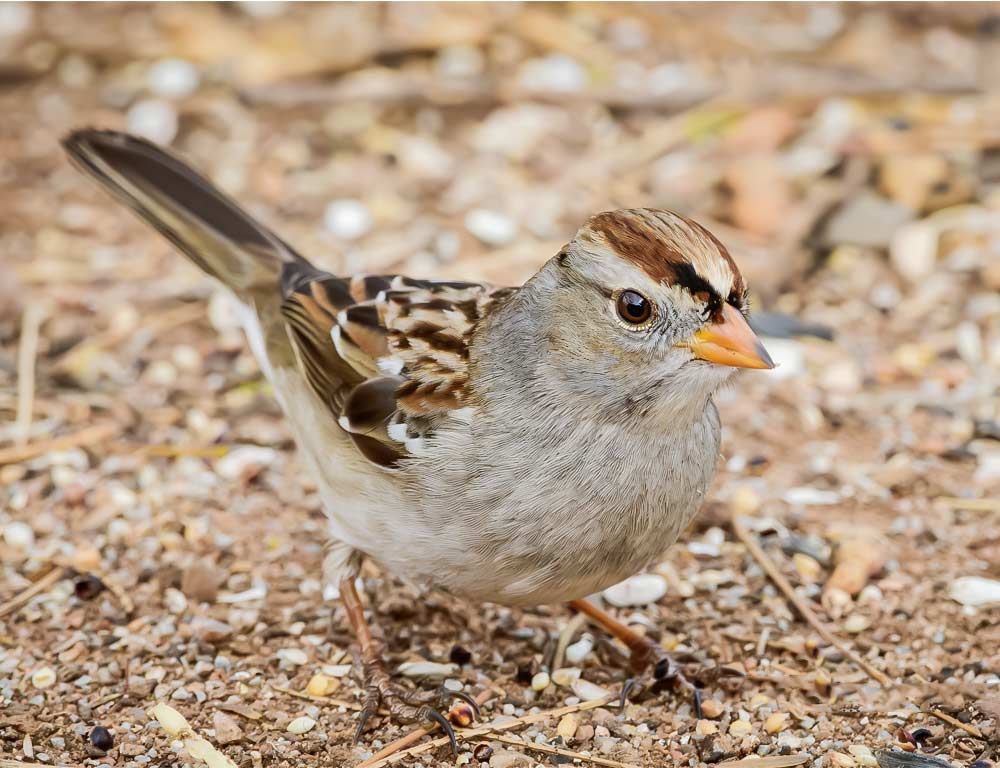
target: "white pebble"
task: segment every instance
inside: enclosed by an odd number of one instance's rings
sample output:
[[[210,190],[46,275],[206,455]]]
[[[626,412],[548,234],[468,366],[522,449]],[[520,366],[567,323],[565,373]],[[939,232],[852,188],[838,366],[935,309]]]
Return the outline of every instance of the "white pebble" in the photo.
[[[577,60],[561,54],[555,54],[543,58],[529,60],[522,65],[518,77],[519,82],[527,89],[534,92],[547,92],[570,93],[581,91],[587,87],[588,77],[586,70]]]
[[[407,662],[400,665],[398,669],[399,673],[406,677],[444,678],[455,674],[458,670],[458,665],[450,663],[444,664],[425,661]]]
[[[159,99],[147,99],[135,103],[127,112],[126,119],[128,131],[139,135],[161,144],[169,144],[176,136],[178,129],[178,116],[173,106],[167,102]]]
[[[0,4],[0,37],[14,37],[25,32],[31,27],[33,18],[33,10],[30,4],[25,2],[5,2]]]
[[[329,203],[324,212],[324,225],[331,233],[343,239],[352,240],[361,237],[369,232],[373,225],[373,218],[367,206],[358,200],[348,199],[340,199]]]
[[[352,671],[352,664],[340,664],[338,665],[324,665],[321,669],[323,673],[331,677],[341,678],[347,676]]]
[[[592,701],[602,699],[610,696],[610,691],[600,686],[588,681],[582,679],[578,679],[572,683],[571,688],[578,698],[585,701]]]
[[[472,209],[466,216],[464,222],[466,229],[479,240],[489,245],[500,246],[508,244],[516,238],[518,227],[516,222],[511,218],[499,212],[485,209]]]
[[[841,497],[839,493],[835,491],[830,491],[808,487],[796,487],[788,490],[784,495],[784,500],[789,504],[796,506],[814,505],[818,506],[833,505],[841,501]]]
[[[959,603],[966,606],[983,606],[995,604],[1000,604],[1000,581],[981,577],[971,576],[973,577],[961,577],[953,581],[949,588],[949,597]]]
[[[316,724],[315,720],[306,716],[302,716],[292,720],[288,725],[286,730],[290,733],[299,735],[304,734],[312,730]]]
[[[616,607],[626,607],[643,605],[655,602],[666,594],[668,587],[666,580],[657,574],[638,574],[606,589],[602,594],[606,600]]]
[[[581,671],[579,668],[567,667],[554,670],[551,675],[552,682],[563,687],[570,687],[572,683],[580,678]]]
[[[31,682],[34,687],[38,689],[46,689],[52,686],[56,681],[56,674],[52,668],[48,667],[42,667],[35,670],[31,676]]]
[[[28,524],[18,521],[13,521],[4,526],[3,533],[3,537],[6,544],[16,550],[26,551],[31,548],[34,542],[34,533],[32,529]]]
[[[197,68],[191,63],[182,59],[171,58],[161,60],[152,65],[147,72],[146,78],[149,89],[158,95],[168,97],[177,97],[186,96],[197,90],[200,82],[200,75]]]
[[[248,472],[265,468],[275,463],[278,458],[278,452],[269,447],[252,445],[242,445],[233,449],[215,463],[215,470],[222,477],[228,480],[238,480]]]
[[[584,633],[578,641],[570,645],[566,648],[565,655],[566,661],[575,665],[581,663],[591,651],[594,645],[594,637],[588,633]]]
[[[187,598],[180,590],[171,587],[165,590],[163,596],[164,605],[170,613],[177,615],[181,615],[186,611],[188,604]]]
[[[308,662],[308,656],[303,650],[296,648],[284,648],[278,650],[276,654],[279,661],[295,666],[302,666]]]
[[[550,675],[543,671],[535,674],[532,678],[531,683],[531,687],[534,691],[539,692],[545,689],[550,684]]]

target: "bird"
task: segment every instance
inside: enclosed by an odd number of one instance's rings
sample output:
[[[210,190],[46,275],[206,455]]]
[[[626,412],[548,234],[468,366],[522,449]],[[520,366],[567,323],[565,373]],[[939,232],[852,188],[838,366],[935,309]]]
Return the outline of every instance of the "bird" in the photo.
[[[609,616],[588,597],[633,575],[658,558],[679,536],[703,503],[719,457],[721,426],[713,396],[740,368],[769,369],[775,365],[748,323],[748,290],[740,270],[723,244],[701,224],[672,211],[638,208],[601,212],[584,221],[571,240],[520,287],[380,274],[337,276],[315,266],[177,155],[140,137],[110,130],[80,129],[62,140],[70,159],[234,296],[250,347],[269,382],[317,486],[328,524],[323,576],[336,585],[358,646],[363,690],[356,741],[381,704],[399,721],[434,721],[456,742],[451,724],[425,694],[401,688],[387,671],[383,645],[372,632],[355,582],[364,557],[420,589],[436,589],[467,600],[526,606],[567,602],[626,643],[632,673],[679,680],[677,666],[661,646]]]

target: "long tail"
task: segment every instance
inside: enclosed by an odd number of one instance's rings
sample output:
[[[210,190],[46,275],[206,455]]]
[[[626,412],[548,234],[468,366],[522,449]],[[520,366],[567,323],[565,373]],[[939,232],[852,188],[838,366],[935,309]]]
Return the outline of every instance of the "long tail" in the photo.
[[[86,129],[73,132],[63,140],[63,145],[73,161],[162,234],[199,267],[245,299],[251,294],[273,293],[274,301],[280,301],[280,276],[283,265],[293,261],[304,262],[290,247],[202,176],[176,157],[146,140],[120,132]]]

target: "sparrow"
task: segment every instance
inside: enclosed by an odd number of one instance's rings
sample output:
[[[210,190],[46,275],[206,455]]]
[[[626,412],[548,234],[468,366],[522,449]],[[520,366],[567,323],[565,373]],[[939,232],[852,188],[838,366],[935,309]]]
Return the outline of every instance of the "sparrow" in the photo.
[[[472,600],[525,606],[568,601],[627,644],[632,671],[677,678],[676,668],[661,646],[616,621],[585,598],[633,575],[663,554],[699,510],[715,471],[720,445],[720,420],[712,395],[740,368],[772,369],[774,363],[748,324],[747,287],[733,258],[714,235],[689,218],[666,210],[634,209],[599,213],[586,221],[571,240],[521,287],[416,279],[400,275],[335,276],[316,267],[177,156],[143,139],[119,132],[87,129],[72,133],[62,142],[71,159],[236,298],[249,343],[278,400],[320,493],[330,530],[323,573],[338,589],[358,644],[364,685],[357,737],[381,703],[399,720],[433,719],[455,740],[449,721],[422,695],[398,687],[386,670],[382,645],[372,634],[355,585],[360,563],[367,556],[403,580]]]

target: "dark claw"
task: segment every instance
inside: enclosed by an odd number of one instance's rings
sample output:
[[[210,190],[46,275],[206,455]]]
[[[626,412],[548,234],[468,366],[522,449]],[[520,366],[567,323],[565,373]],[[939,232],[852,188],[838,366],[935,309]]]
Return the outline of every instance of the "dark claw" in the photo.
[[[638,678],[633,677],[626,680],[622,688],[620,700],[620,706],[619,711],[624,713],[625,706],[629,695],[638,683]]]
[[[360,713],[359,722],[354,737],[354,743],[355,745],[359,743],[368,720],[377,708],[377,703],[373,705],[370,703],[364,706]]]
[[[703,719],[701,690],[695,688],[693,692],[694,706],[697,721]]]
[[[473,711],[477,720],[481,719],[481,711],[479,705],[474,697],[462,691],[447,691],[452,697],[457,698],[469,704]]]
[[[428,707],[425,711],[425,718],[439,724],[448,736],[453,754],[458,755],[458,748],[456,736],[453,728],[445,716],[436,710]]]

